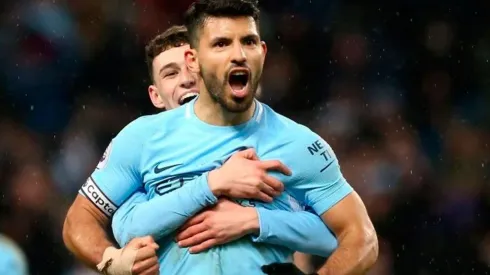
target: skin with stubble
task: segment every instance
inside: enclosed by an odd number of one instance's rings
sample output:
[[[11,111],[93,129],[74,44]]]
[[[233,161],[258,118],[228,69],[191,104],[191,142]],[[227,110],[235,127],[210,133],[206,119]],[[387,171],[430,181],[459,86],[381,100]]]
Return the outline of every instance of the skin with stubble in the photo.
[[[225,36],[210,37],[210,41],[204,41],[200,48],[211,49],[208,51],[198,51],[199,66],[200,73],[207,90],[212,98],[217,102],[227,111],[231,113],[242,113],[249,109],[254,100],[262,73],[263,64],[266,51],[265,44],[260,41],[258,34],[253,32],[256,27],[253,21],[249,22],[251,34],[243,38],[242,45],[238,46],[234,46],[230,37],[232,29],[226,29],[226,25],[221,24],[212,18],[207,21],[207,25],[211,27],[224,27],[221,31]],[[234,90],[230,81],[232,72],[242,72],[248,75],[248,81],[245,88],[245,95],[234,95]],[[247,18],[235,19],[238,20],[251,21]],[[232,34],[236,36],[241,34]],[[204,52],[206,54],[199,54]]]
[[[82,195],[78,195],[67,213],[63,230],[63,239],[68,249],[79,259],[91,268],[96,270],[96,265],[101,262],[105,250],[109,247],[117,247],[111,235],[107,234],[110,230],[110,220],[90,201]],[[153,82],[148,88],[149,97],[156,108],[169,110],[180,106],[195,97],[199,92],[197,85],[199,78],[198,74],[189,70],[184,59],[184,53],[190,49],[189,44],[185,43],[180,43],[162,51],[152,58],[150,72]],[[218,232],[222,239],[215,240],[223,243],[258,230],[258,224],[257,213],[253,208],[243,207],[222,198],[214,208],[204,211],[198,215],[197,219],[204,217],[216,220],[234,221],[226,223],[213,223],[217,226],[213,228],[213,232]],[[158,274],[158,264],[155,251],[158,247],[152,238],[148,236],[134,239],[123,249],[129,249],[138,250],[132,270],[132,274]],[[253,159],[253,154],[248,156],[246,151],[243,156],[237,154],[233,159],[225,164],[230,170],[229,176],[230,180],[237,175],[232,172],[249,167],[249,173],[256,174],[265,170],[246,162],[246,158]],[[193,247],[189,244],[191,251],[200,251],[205,249],[204,245],[198,244]],[[226,174],[215,178],[217,180],[227,178]],[[196,218],[190,222],[195,222]]]
[[[216,125],[234,125],[242,123],[252,118],[254,108],[253,97],[256,91],[256,83],[259,81],[266,53],[265,43],[260,41],[255,20],[251,17],[207,17],[198,31],[194,32],[195,37],[190,37],[196,47],[186,52],[186,59],[191,69],[201,75],[204,81],[201,85],[201,94],[195,105],[196,115],[205,122]],[[356,192],[352,192],[334,206],[320,216],[337,237],[339,242],[339,247],[319,270],[319,274],[330,275],[365,274],[376,261],[378,253],[378,244],[375,230],[361,199]],[[249,73],[248,81],[245,87],[238,87],[228,78],[235,68]]]
[[[246,17],[234,18],[210,18],[206,20],[206,27],[201,30],[198,50],[192,49],[186,52],[186,58],[190,69],[202,75],[201,94],[196,103],[196,114],[206,122],[217,125],[235,125],[246,121],[252,117],[254,108],[254,99],[262,73],[263,64],[267,50],[265,43],[260,40],[254,20]],[[238,73],[246,74],[248,78],[245,87],[235,87],[230,75]],[[242,27],[238,32],[235,23]]]

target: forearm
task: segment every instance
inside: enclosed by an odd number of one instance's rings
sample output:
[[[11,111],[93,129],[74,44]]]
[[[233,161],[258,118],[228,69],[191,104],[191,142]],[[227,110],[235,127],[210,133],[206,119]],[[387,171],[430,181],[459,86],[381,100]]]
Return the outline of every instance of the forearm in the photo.
[[[263,208],[257,208],[260,225],[260,232],[259,236],[253,239],[254,241],[286,246],[292,250],[327,257],[337,248],[337,239],[324,223],[320,217],[312,213],[305,211],[295,212],[291,212],[283,210],[270,210]]]
[[[208,187],[207,183],[206,174],[195,180],[187,183],[182,187],[167,194],[132,204],[124,210],[124,213],[119,212],[124,209],[119,209],[113,219],[113,227],[116,238],[120,245],[124,245],[135,237],[140,237],[150,235],[156,240],[166,236],[176,230],[188,219],[193,216],[204,208],[215,204],[217,200]]]
[[[107,222],[97,220],[85,213],[79,213],[82,211],[87,211],[83,209],[76,209],[70,208],[64,223],[63,232],[63,240],[68,249],[80,260],[92,269],[96,270],[96,266],[102,259],[103,254],[106,248],[110,246],[118,246],[112,242],[106,232]]]
[[[344,236],[339,236],[339,246],[329,258],[323,267],[319,269],[318,274],[323,275],[361,275],[366,273],[376,261],[378,254],[378,243],[375,231],[374,230],[367,232],[360,230],[348,231]]]

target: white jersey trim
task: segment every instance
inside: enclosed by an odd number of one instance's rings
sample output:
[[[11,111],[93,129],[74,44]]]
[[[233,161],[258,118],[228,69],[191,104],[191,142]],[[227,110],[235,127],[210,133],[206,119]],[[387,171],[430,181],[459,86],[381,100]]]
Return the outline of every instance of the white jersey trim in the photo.
[[[89,177],[86,182],[82,186],[80,190],[82,194],[94,204],[97,208],[103,212],[106,216],[111,217],[118,208],[99,188],[91,177]]]

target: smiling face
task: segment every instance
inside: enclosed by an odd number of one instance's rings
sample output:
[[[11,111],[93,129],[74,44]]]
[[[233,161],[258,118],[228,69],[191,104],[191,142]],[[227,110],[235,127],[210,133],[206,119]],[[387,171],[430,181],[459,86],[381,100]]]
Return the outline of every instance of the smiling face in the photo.
[[[230,112],[237,113],[246,111],[252,105],[262,73],[266,50],[265,43],[261,42],[254,19],[251,17],[210,17],[206,19],[202,28],[199,39],[199,45],[197,49],[197,57],[199,64],[199,70],[205,84],[207,90],[214,100],[220,103],[224,109]]]
[[[197,86],[198,78],[198,74],[190,72],[185,63],[185,59],[184,52],[189,49],[189,43],[187,29],[183,26],[173,26],[168,29],[151,40],[145,49],[148,68],[152,83],[148,88],[149,95],[152,102],[155,107],[168,110],[176,108],[189,101],[198,95],[199,91]]]
[[[161,53],[153,59],[153,72],[154,84],[149,87],[150,98],[151,98],[154,105],[158,108],[173,109],[185,104],[198,95],[199,91],[197,85],[197,81],[198,77],[196,73],[191,73],[186,65],[184,55],[185,51],[189,49],[189,45],[187,44],[181,46],[172,48]]]

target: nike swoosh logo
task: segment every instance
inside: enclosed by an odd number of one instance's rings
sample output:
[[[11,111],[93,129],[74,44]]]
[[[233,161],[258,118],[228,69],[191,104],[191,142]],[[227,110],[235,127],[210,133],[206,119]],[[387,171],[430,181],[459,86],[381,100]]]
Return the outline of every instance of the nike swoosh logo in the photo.
[[[161,167],[158,167],[158,164],[154,169],[154,173],[157,174],[162,172],[168,169],[178,166],[183,165],[181,164],[174,164],[176,165],[172,165],[159,168]]]

